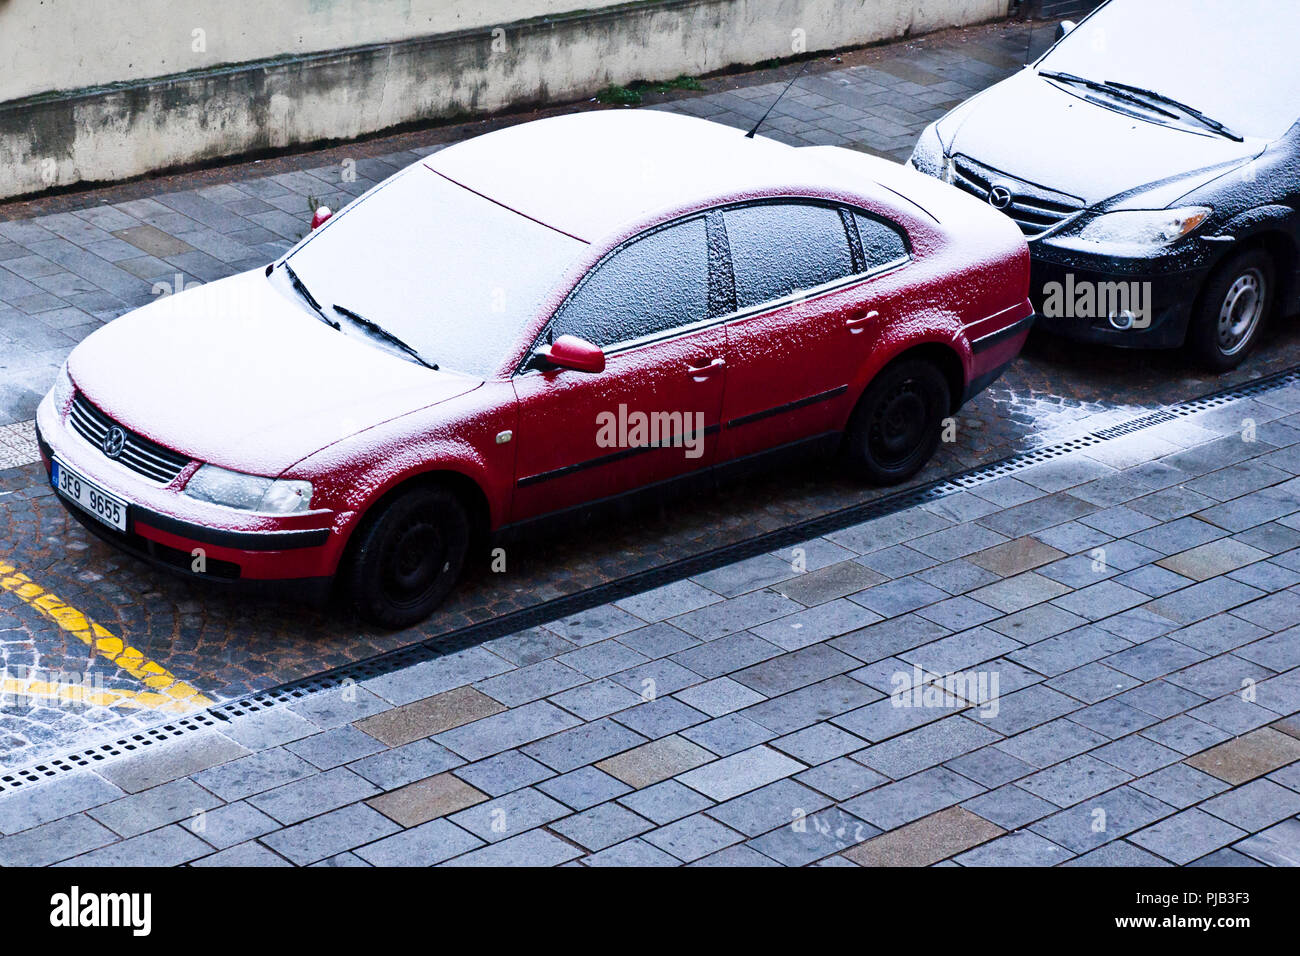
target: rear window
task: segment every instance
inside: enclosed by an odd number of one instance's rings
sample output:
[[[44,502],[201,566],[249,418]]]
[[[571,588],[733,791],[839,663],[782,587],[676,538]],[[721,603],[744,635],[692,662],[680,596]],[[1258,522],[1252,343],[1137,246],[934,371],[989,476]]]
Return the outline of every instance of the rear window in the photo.
[[[737,307],[743,309],[762,304],[851,275],[855,272],[847,234],[838,210],[826,206],[791,203],[766,203],[725,210],[725,222],[734,272]]]
[[[855,211],[854,218],[864,258],[864,271],[871,272],[909,257],[906,243],[900,230],[889,224]]]

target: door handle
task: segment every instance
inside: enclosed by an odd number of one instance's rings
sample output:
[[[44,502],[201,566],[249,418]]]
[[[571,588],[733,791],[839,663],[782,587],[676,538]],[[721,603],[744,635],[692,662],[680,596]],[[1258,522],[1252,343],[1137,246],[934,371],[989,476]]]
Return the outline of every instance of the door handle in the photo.
[[[716,358],[706,364],[698,367],[687,364],[687,370],[690,375],[700,377],[710,375],[715,372],[722,369],[725,365],[725,360],[721,358]]]
[[[845,320],[845,324],[854,335],[862,331],[862,326],[871,321],[879,317],[878,311],[873,310],[861,316]]]

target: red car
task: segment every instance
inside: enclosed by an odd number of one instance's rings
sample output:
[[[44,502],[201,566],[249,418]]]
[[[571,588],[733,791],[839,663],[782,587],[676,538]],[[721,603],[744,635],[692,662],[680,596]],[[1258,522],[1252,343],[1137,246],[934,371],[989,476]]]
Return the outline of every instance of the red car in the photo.
[[[342,580],[363,617],[387,626],[407,626],[425,617],[452,588],[475,536],[810,443],[839,445],[849,464],[871,481],[892,484],[916,474],[936,448],[942,422],[1016,358],[1030,325],[1028,248],[1015,224],[983,202],[899,165],[836,147],[794,148],[703,121],[655,111],[607,111],[553,118],[494,132],[438,152],[378,185],[312,232],[276,264],[155,301],[95,332],[74,350],[37,416],[42,451],[60,499],[92,532],[172,570],[226,581]]]

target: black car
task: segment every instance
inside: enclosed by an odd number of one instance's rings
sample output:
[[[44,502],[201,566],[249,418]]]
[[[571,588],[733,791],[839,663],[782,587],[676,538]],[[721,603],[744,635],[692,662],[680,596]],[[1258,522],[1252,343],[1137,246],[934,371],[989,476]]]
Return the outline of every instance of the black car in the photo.
[[[1033,259],[1032,294],[1040,326],[1070,338],[1127,347],[1172,348],[1187,343],[1211,368],[1228,369],[1240,363],[1255,344],[1269,313],[1291,314],[1296,303],[1300,213],[1300,3],[1290,0],[1109,0],[1077,25],[1062,23],[1057,43],[1029,67],[961,104],[925,130],[910,161],[916,169],[980,196],[1012,217],[1026,234]]]

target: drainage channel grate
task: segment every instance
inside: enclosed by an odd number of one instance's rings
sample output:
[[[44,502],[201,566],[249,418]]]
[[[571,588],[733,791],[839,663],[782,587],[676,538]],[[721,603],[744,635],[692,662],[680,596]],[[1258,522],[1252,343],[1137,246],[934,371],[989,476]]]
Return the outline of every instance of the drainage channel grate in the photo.
[[[99,762],[133,753],[153,744],[163,743],[190,733],[219,725],[220,721],[212,716],[211,711],[203,711],[159,726],[146,729],[110,742],[48,760],[25,768],[0,775],[0,794],[27,785],[41,782],[70,771],[93,766]]]
[[[30,767],[0,774],[0,795],[202,730],[217,728],[231,720],[382,675],[498,637],[552,621],[717,568],[943,498],[1099,444],[1250,397],[1300,383],[1300,365],[1290,369],[1161,409],[1084,435],[1025,452],[914,488],[833,512],[746,541],[722,547],[448,633],[397,650],[213,706],[207,710],[106,743],[38,763]]]

